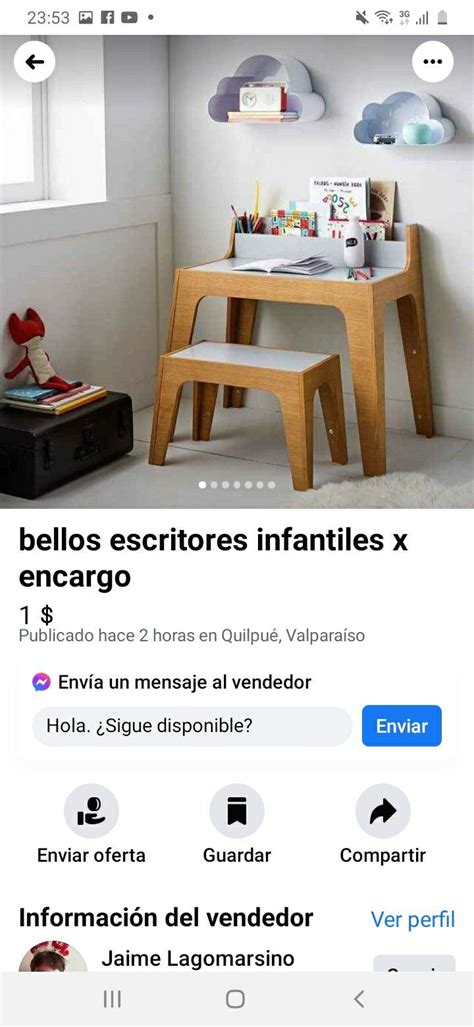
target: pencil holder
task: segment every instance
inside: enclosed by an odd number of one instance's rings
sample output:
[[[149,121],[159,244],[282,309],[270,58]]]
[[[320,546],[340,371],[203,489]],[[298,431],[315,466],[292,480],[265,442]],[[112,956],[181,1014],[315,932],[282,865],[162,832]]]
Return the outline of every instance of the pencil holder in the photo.
[[[245,215],[240,215],[233,220],[235,220],[236,232],[240,234],[262,234],[265,230],[265,218],[261,217],[255,219],[254,215]]]

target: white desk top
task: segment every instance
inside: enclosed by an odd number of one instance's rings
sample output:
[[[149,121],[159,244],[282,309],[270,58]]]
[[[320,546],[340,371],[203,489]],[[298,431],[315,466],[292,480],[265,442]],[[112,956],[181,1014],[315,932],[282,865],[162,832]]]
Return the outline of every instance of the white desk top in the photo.
[[[209,361],[236,366],[243,366],[285,371],[303,372],[327,359],[327,355],[323,354],[273,349],[257,346],[250,346],[231,343],[220,343],[208,341],[203,341],[180,350],[171,354],[173,360],[180,359]]]
[[[236,272],[235,278],[242,278],[249,275],[264,278],[279,279],[315,282],[320,281],[329,281],[342,282],[347,280],[352,283],[353,279],[347,279],[347,267],[336,267],[329,271],[314,276],[287,274],[280,274],[273,272],[269,274],[265,272],[249,271]],[[241,258],[233,257],[194,267],[191,270],[212,273],[226,273],[239,266],[249,262]],[[376,267],[374,277],[369,281],[373,283],[400,273],[400,268],[392,268]],[[362,279],[355,283],[362,286],[370,283]],[[261,259],[266,259],[263,254]]]

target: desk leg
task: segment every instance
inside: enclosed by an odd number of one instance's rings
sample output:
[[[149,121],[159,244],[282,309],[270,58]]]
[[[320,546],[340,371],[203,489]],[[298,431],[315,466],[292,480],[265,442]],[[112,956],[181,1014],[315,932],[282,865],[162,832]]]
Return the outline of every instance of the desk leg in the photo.
[[[383,305],[374,301],[372,290],[368,287],[366,296],[360,298],[362,301],[345,313],[349,350],[351,363],[363,469],[366,476],[383,475],[386,471],[385,406],[384,385],[384,364]],[[361,291],[367,288],[362,284]]]
[[[249,346],[252,342],[253,331],[257,306],[257,301],[252,299],[243,299],[229,298],[227,304],[227,318],[226,341],[232,343],[237,343]],[[244,389],[230,386],[224,386],[224,408],[233,407],[242,407]]]
[[[340,363],[338,357],[336,368],[329,374],[328,379],[319,385],[319,394],[332,461],[345,465],[348,461],[345,420]]]
[[[428,349],[423,294],[419,293],[400,298],[397,302],[400,324],[416,429],[417,433],[431,438],[434,433],[433,413],[430,383]]]
[[[176,272],[170,319],[167,350],[171,351],[185,347],[191,343],[193,334],[197,311],[202,295],[196,292],[189,282],[185,272]],[[149,454],[149,464],[160,464],[161,453],[158,440],[158,412],[160,388],[160,375],[158,374],[157,381],[154,413]],[[173,439],[179,406],[178,402],[174,408],[170,427],[169,442]]]

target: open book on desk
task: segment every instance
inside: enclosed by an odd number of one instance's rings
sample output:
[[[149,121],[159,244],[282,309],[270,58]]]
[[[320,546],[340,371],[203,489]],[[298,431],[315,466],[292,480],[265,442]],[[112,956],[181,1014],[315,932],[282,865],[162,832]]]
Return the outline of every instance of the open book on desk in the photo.
[[[289,259],[276,258],[256,261],[233,268],[233,271],[241,271],[271,273],[284,273],[309,276],[319,274],[331,270],[334,266],[322,255],[316,255],[297,261]]]

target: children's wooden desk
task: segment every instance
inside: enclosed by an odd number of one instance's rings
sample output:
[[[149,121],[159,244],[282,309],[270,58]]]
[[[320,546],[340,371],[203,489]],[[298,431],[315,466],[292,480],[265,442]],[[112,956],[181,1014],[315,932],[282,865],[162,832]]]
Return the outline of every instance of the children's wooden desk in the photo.
[[[367,281],[348,281],[341,240],[238,234],[233,222],[228,252],[222,260],[176,271],[169,330],[168,352],[191,344],[199,302],[206,296],[227,297],[226,342],[251,344],[257,303],[263,301],[332,306],[340,310],[345,319],[352,373],[364,475],[381,475],[386,470],[384,356],[384,308],[388,302],[397,302],[410,390],[417,433],[431,438],[434,432],[418,225],[394,225],[394,240],[366,243],[366,264],[375,267],[375,276]],[[249,261],[274,257],[302,258],[316,252],[326,254],[335,266],[333,270],[314,277],[271,273],[235,272],[233,268]],[[224,406],[241,406],[243,389],[225,388]],[[157,422],[156,405],[150,448],[150,463],[155,463]]]

